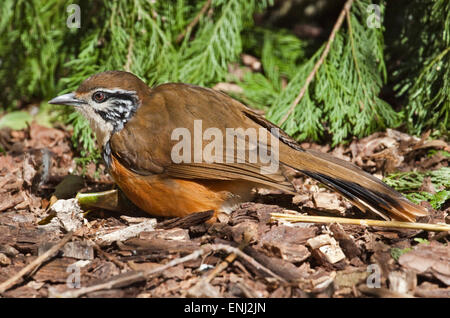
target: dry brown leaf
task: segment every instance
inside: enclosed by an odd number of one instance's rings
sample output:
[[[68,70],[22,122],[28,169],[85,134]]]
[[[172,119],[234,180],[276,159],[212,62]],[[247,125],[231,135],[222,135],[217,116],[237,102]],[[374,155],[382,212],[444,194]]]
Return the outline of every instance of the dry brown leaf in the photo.
[[[418,273],[418,274],[431,275],[448,286],[450,286],[450,246],[446,246],[442,244],[433,241],[428,244],[420,244],[411,251],[400,256],[399,260],[398,260],[401,265]]]

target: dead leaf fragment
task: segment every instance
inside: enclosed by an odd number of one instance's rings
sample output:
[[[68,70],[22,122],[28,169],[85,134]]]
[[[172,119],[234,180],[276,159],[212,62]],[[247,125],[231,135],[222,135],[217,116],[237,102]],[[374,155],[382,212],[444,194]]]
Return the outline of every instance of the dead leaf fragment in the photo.
[[[429,275],[433,276],[448,286],[450,286],[450,247],[436,242],[432,242],[428,244],[420,244],[411,251],[401,255],[398,261],[401,265],[418,273],[418,274]]]

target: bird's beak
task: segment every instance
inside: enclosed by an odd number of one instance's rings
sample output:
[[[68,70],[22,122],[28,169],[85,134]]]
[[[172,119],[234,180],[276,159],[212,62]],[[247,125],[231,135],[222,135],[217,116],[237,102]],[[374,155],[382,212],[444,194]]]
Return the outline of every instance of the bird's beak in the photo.
[[[61,95],[54,98],[47,103],[51,104],[64,105],[68,105],[78,107],[82,105],[82,104],[86,104],[85,102],[81,100],[76,98],[74,93],[69,93],[67,94]]]

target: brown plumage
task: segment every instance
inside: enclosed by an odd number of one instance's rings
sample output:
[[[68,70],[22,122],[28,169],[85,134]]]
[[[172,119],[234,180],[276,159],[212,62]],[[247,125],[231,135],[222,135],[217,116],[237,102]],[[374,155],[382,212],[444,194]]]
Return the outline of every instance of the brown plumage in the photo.
[[[297,142],[279,129],[279,169],[268,174],[262,173],[263,162],[253,162],[246,156],[244,162],[238,162],[236,152],[231,158],[224,141],[222,152],[222,162],[210,162],[174,163],[171,154],[178,140],[172,140],[172,133],[177,128],[186,128],[194,135],[194,120],[201,120],[203,132],[210,128],[219,129],[226,137],[226,128],[254,128],[258,135],[265,134],[265,143],[258,142],[258,147],[272,149],[276,144],[271,141],[271,129],[277,127],[239,102],[220,92],[192,85],[177,83],[165,84],[151,89],[138,78],[130,73],[113,71],[98,74],[87,79],[74,94],[73,98],[81,103],[82,112],[90,119],[113,178],[126,195],[138,206],[153,215],[179,216],[211,209],[216,211],[225,210],[237,203],[250,199],[251,189],[256,186],[280,189],[289,193],[294,193],[294,189],[282,172],[284,166],[293,168],[337,191],[347,198],[363,211],[369,210],[384,218],[412,221],[418,216],[427,215],[425,209],[410,202],[400,194],[377,179],[352,164],[322,153],[302,149]],[[86,110],[86,106],[106,110],[110,109],[102,104],[92,103],[91,99],[95,93],[103,89],[111,95],[130,94],[130,101],[137,96],[136,110],[120,129],[113,125],[98,123],[101,119],[92,120],[96,115]],[[201,149],[191,145],[192,158],[200,151],[204,151],[209,141],[204,140]],[[52,101],[57,104],[67,103],[59,97]],[[246,146],[246,151],[253,145],[249,142]]]

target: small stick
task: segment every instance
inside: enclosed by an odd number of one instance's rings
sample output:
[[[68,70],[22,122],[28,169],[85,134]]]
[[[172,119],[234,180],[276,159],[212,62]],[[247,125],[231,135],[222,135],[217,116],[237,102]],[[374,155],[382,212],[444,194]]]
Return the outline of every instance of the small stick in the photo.
[[[220,263],[212,270],[210,274],[203,278],[202,280],[207,283],[211,282],[213,278],[217,276],[218,274],[224,270],[237,258],[237,254],[233,252],[232,251],[225,259],[225,260]],[[243,240],[239,246],[239,250],[241,251],[248,245],[250,241],[250,237],[247,237],[249,238]],[[197,285],[201,284],[201,280],[200,280]]]
[[[0,285],[0,294],[4,292],[14,286],[17,282],[17,281],[49,259],[72,238],[73,233],[72,231],[67,233],[65,237],[62,239],[55,245],[19,271],[19,272],[9,279],[1,284]]]
[[[183,39],[186,34],[192,29],[193,29],[200,19],[201,16],[204,15],[207,10],[211,4],[211,1],[213,0],[207,0],[204,5],[200,11],[183,32],[177,36],[176,41],[176,43],[180,43]]]
[[[92,244],[93,244],[93,248],[102,256],[116,265],[121,269],[123,269],[125,268],[125,264],[101,249],[101,248],[98,244],[91,240],[87,240]]]
[[[276,220],[282,219],[293,222],[321,223],[331,223],[352,224],[366,226],[377,226],[391,228],[399,228],[412,229],[432,231],[450,231],[450,225],[444,224],[432,224],[396,221],[388,221],[365,219],[357,219],[337,217],[314,216],[308,215],[295,215],[280,213],[271,213],[272,218]]]
[[[129,275],[125,276],[119,275],[120,277],[111,280],[107,282],[98,284],[72,291],[68,291],[60,293],[55,293],[51,296],[57,297],[66,298],[76,298],[89,293],[102,290],[109,289],[126,286],[136,282],[146,280],[150,276],[157,273],[160,273],[169,268],[188,261],[193,260],[199,257],[204,254],[205,250],[204,249],[200,249],[184,257],[175,259],[171,261],[166,264],[150,270],[133,272]]]
[[[395,292],[390,290],[383,287],[375,288],[370,288],[364,285],[362,285],[358,287],[359,291],[360,291],[365,294],[382,298],[416,298],[412,295],[408,294]]]
[[[231,254],[233,253],[253,266],[258,270],[260,270],[271,276],[276,279],[283,282],[287,281],[281,277],[270,270],[242,251],[238,248],[234,247],[224,244],[214,244],[209,246],[213,250],[222,250],[226,252]]]
[[[300,91],[299,95],[296,98],[290,107],[288,111],[283,117],[278,124],[279,127],[287,120],[305,94],[306,91],[309,85],[312,81],[315,75],[320,67],[323,63],[329,52],[333,41],[337,32],[340,28],[343,22],[344,18],[346,14],[350,9],[353,2],[353,0],[347,0],[334,26],[327,42],[326,46],[319,59],[315,64],[312,71],[308,76],[306,80],[304,85]]]
[[[265,267],[243,252],[237,248],[223,244],[216,244],[210,245],[208,244],[188,255],[184,257],[175,259],[166,264],[150,270],[133,272],[129,275],[123,277],[123,274],[119,275],[120,277],[113,279],[107,282],[94,285],[76,290],[71,290],[60,293],[58,292],[53,292],[49,297],[75,298],[89,293],[107,289],[112,289],[118,287],[124,287],[136,282],[148,279],[151,275],[158,274],[169,268],[185,262],[199,258],[199,257],[212,251],[223,250],[231,254],[233,253],[245,260],[256,268],[285,283],[285,280]]]
[[[209,283],[210,282],[211,282],[213,278],[215,278],[218,274],[224,270],[235,260],[237,256],[235,253],[231,253],[226,257],[224,261],[223,261],[212,270],[210,274],[203,278],[205,282]]]

